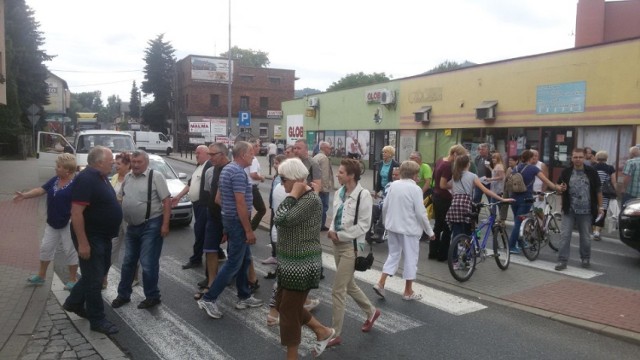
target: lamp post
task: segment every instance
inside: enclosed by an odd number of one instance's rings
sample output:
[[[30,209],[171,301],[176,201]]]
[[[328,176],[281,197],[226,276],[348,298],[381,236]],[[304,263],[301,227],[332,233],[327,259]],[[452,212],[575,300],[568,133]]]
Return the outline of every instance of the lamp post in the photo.
[[[232,119],[231,117],[232,109],[231,82],[232,82],[231,63],[231,0],[228,0],[229,11],[228,12],[228,35],[229,33],[228,40],[228,95],[227,103],[228,117],[227,121],[228,135],[228,139],[231,139]]]

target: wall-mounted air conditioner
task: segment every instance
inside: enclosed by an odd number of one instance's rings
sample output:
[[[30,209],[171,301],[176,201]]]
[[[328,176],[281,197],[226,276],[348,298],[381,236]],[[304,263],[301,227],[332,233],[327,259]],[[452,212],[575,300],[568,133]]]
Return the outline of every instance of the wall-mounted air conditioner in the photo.
[[[315,108],[319,107],[319,98],[315,97],[312,97],[308,98],[308,107],[311,107]]]
[[[394,104],[395,102],[395,91],[391,90],[383,90],[380,94],[380,104],[385,105]]]

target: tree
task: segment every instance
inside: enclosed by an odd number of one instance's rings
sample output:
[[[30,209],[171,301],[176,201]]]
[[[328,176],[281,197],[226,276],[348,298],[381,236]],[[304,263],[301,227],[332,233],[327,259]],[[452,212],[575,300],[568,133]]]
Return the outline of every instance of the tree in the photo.
[[[129,107],[129,111],[131,118],[136,119],[140,119],[141,109],[141,105],[140,92],[137,86],[135,81],[133,81],[130,97]]]
[[[5,2],[5,29],[6,51],[5,57],[6,61],[7,107],[0,108],[0,129],[13,134],[21,133],[23,127],[31,130],[31,126],[26,117],[26,109],[33,104],[41,106],[49,103],[48,98],[48,86],[46,82],[48,72],[44,62],[53,59],[40,48],[45,43],[42,34],[38,29],[39,25],[34,16],[34,11],[26,5],[25,0],[15,0]]]
[[[431,74],[444,72],[453,70],[474,65],[476,65],[474,63],[467,61],[462,62],[464,63],[458,63],[454,61],[446,60],[445,61],[428,71],[424,74]]]
[[[320,93],[323,91],[316,89],[309,88],[305,88],[301,90],[295,90],[294,94],[294,98],[301,98],[308,95],[312,95],[315,94]]]
[[[352,74],[348,74],[344,77],[327,88],[327,91],[332,91],[352,88],[362,86],[386,82],[390,80],[391,77],[389,77],[384,73],[379,73],[365,74],[362,72]]]
[[[107,100],[107,105],[104,110],[105,119],[104,119],[98,118],[99,121],[108,124],[114,124],[116,119],[121,116],[122,112],[121,109],[122,102],[118,95],[110,95]]]
[[[142,83],[142,91],[146,94],[153,94],[154,98],[152,107],[153,111],[143,111],[142,115],[143,121],[153,131],[159,131],[166,132],[167,128],[167,119],[171,117],[171,109],[173,105],[173,98],[172,87],[176,60],[174,56],[175,51],[170,43],[163,40],[164,34],[160,34],[155,39],[147,41],[149,46],[145,51],[144,61],[146,62],[144,69],[145,79]]]
[[[268,56],[268,53],[260,51],[255,51],[251,49],[242,49],[236,46],[231,48],[231,59],[235,61],[239,65],[251,67],[266,68],[270,63]],[[220,54],[221,57],[228,58],[229,51],[224,53]]]

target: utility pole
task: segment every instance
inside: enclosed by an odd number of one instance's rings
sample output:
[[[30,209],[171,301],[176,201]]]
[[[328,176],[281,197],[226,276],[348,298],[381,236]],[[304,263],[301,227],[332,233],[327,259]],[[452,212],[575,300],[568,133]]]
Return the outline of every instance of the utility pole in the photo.
[[[228,138],[231,139],[232,121],[232,96],[231,91],[232,73],[231,68],[232,64],[231,59],[231,0],[228,0],[229,11],[228,12],[228,25],[229,29],[228,30],[229,34],[228,41],[228,100],[227,98],[228,106],[228,117],[227,122],[228,134]]]

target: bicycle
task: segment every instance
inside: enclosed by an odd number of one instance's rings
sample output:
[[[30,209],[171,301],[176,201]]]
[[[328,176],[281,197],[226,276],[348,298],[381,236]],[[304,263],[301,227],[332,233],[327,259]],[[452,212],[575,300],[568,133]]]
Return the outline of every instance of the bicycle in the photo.
[[[544,217],[540,218],[538,209],[532,208],[529,214],[521,216],[522,221],[519,233],[522,243],[522,249],[523,253],[528,260],[533,261],[538,257],[541,249],[548,244],[551,249],[558,251],[561,230],[558,221],[560,214],[554,211],[549,199],[551,196],[556,194],[556,190],[551,192],[540,192],[535,195],[543,195],[545,204],[543,211]],[[535,199],[528,199],[527,202],[533,202]]]
[[[472,235],[462,234],[457,235],[453,240],[449,249],[448,260],[449,271],[456,280],[462,282],[467,281],[471,277],[475,270],[478,261],[482,262],[488,257],[493,257],[498,267],[502,270],[506,270],[509,266],[510,260],[508,237],[504,225],[500,222],[496,222],[496,206],[503,204],[508,204],[508,202],[498,202],[494,203],[482,203],[474,204],[474,209],[473,213],[469,215],[472,225]],[[482,207],[490,207],[490,216],[477,227],[475,226],[478,220],[479,212]],[[493,234],[493,254],[488,254],[486,248],[489,233]],[[485,233],[480,244],[480,239],[483,229]]]

